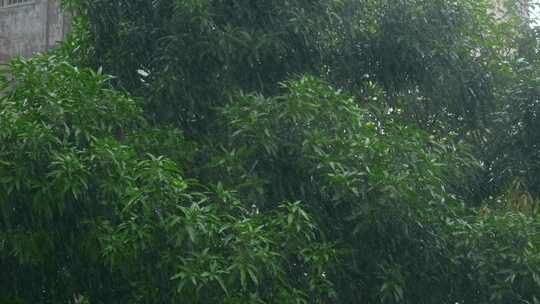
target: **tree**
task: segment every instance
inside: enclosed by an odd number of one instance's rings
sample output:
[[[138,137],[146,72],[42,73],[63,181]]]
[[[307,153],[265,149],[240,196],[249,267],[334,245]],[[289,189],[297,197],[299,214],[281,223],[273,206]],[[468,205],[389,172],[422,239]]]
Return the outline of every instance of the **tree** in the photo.
[[[437,120],[452,119],[452,115],[464,118],[475,127],[484,116],[481,108],[488,106],[492,96],[490,72],[484,61],[492,55],[493,39],[485,43],[496,23],[488,14],[489,1],[402,0],[292,1],[267,1],[263,4],[245,0],[225,1],[103,1],[64,1],[79,10],[88,24],[88,38],[93,51],[90,65],[117,76],[118,84],[136,94],[146,96],[158,121],[174,121],[192,130],[194,121],[204,120],[202,128],[208,128],[211,109],[226,102],[225,95],[237,90],[274,94],[277,83],[297,74],[310,73],[326,78],[338,87],[361,90],[366,77],[376,80],[391,94],[396,95],[389,102],[395,103],[402,99],[399,107],[411,108],[418,118],[414,121],[427,127]],[[422,113],[417,103],[406,96],[426,98],[421,105],[429,109]]]
[[[488,15],[486,1],[411,0],[283,1],[144,1],[72,0],[65,3],[80,12],[74,33],[57,51],[27,61],[14,60],[3,80],[0,119],[0,268],[0,292],[6,301],[58,303],[82,295],[91,303],[452,303],[537,303],[540,299],[537,180],[537,78],[536,39],[519,18],[498,22]]]
[[[105,1],[64,1],[83,16],[85,26],[77,43],[84,45],[81,62],[95,69],[101,69],[116,76],[116,84],[145,99],[145,116],[154,124],[174,124],[184,130],[186,135],[196,140],[219,132],[216,109],[227,104],[237,91],[252,92],[273,95],[279,92],[278,83],[302,74],[314,75],[356,96],[358,102],[399,110],[404,123],[413,124],[440,137],[448,136],[467,141],[478,149],[472,152],[486,167],[465,182],[460,192],[467,192],[472,205],[480,205],[482,200],[497,194],[498,187],[509,182],[512,176],[494,184],[493,176],[506,176],[503,166],[497,164],[491,152],[499,147],[512,147],[511,140],[497,136],[490,141],[492,134],[499,134],[495,116],[511,104],[515,94],[506,86],[520,82],[518,71],[524,68],[535,69],[536,39],[523,19],[511,14],[504,20],[498,20],[489,14],[490,1],[361,0],[267,1],[263,4],[250,1]],[[374,82],[388,98],[371,99],[370,87]]]
[[[299,203],[278,203],[279,207],[267,212],[253,212],[250,204],[242,202],[219,184],[209,188],[183,177],[178,165],[169,159],[148,154],[143,150],[147,142],[140,139],[149,130],[141,114],[140,101],[112,89],[109,84],[111,77],[73,66],[62,57],[51,55],[13,61],[10,66],[10,80],[1,100],[0,165],[0,211],[0,265],[2,269],[0,293],[2,302],[42,303],[65,303],[74,296],[83,295],[93,303],[183,303],[220,302],[227,303],[250,302],[280,303],[321,302],[333,297],[333,289],[325,274],[331,274],[335,260],[332,245],[325,242],[312,218]],[[159,133],[163,139],[171,132],[154,130],[148,140],[154,140]]]

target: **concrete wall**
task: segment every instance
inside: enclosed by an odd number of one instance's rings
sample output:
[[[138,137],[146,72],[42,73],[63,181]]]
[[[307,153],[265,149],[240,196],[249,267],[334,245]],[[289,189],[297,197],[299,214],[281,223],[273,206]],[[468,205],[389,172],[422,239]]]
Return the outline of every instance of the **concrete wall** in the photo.
[[[37,52],[42,52],[53,46],[64,37],[69,28],[69,19],[60,13],[59,4],[58,0],[33,0],[19,5],[0,8],[0,62],[15,56],[20,56],[28,57]]]

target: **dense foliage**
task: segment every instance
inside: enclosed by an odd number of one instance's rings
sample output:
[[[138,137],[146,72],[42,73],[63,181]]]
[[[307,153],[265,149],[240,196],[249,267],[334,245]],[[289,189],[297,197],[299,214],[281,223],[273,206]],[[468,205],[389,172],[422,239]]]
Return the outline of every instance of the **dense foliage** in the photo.
[[[540,160],[537,37],[526,21],[516,15],[510,1],[505,19],[494,19],[488,1],[456,0],[271,0],[265,1],[223,0],[67,0],[63,3],[76,14],[73,33],[61,46],[48,54],[10,61],[0,76],[0,303],[429,303],[540,303],[540,216],[538,212]]]
[[[324,242],[312,218],[299,203],[278,203],[272,210],[255,213],[219,184],[212,189],[184,178],[177,164],[166,158],[145,153],[142,146],[130,138],[147,125],[142,118],[139,102],[109,88],[106,84],[111,78],[72,65],[55,56],[12,62],[11,71],[15,87],[1,103],[1,171],[2,232],[0,240],[2,279],[0,292],[3,302],[18,301],[37,303],[56,303],[81,293],[105,303],[178,302],[184,303],[215,302],[234,303],[250,301],[284,303],[321,299],[330,296],[331,283],[325,277],[327,263],[334,258],[334,250],[331,245]]]

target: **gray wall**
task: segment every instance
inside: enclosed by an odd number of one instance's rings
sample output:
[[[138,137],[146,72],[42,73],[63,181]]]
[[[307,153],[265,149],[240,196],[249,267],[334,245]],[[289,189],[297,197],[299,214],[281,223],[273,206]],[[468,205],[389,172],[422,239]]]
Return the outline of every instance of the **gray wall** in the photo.
[[[8,59],[15,56],[20,56],[28,57],[37,52],[42,52],[53,46],[64,37],[69,28],[69,19],[60,13],[59,4],[58,0],[36,0],[16,6],[0,8],[0,61]]]

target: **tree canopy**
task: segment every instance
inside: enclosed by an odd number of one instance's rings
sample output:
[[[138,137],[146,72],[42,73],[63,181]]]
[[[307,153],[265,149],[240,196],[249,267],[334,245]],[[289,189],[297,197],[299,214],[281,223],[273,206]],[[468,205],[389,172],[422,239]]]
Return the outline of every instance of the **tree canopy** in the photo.
[[[75,15],[72,35],[55,50],[29,59],[16,58],[3,67],[0,84],[0,303],[452,303],[540,303],[540,219],[539,208],[540,138],[538,134],[539,63],[536,30],[508,4],[508,17],[496,20],[487,0],[277,0],[259,1],[237,0],[65,0],[63,5]]]

